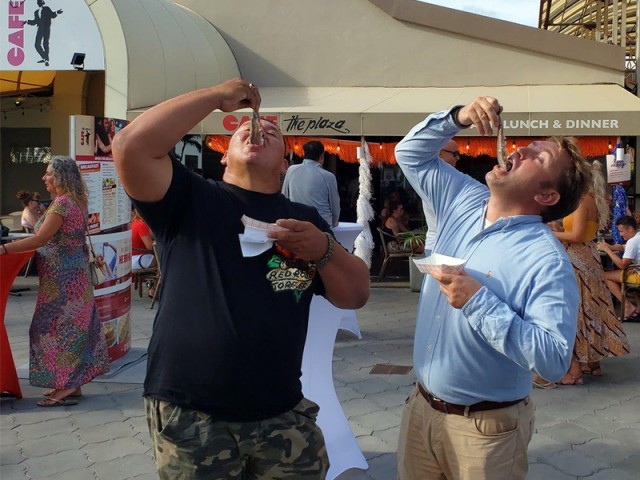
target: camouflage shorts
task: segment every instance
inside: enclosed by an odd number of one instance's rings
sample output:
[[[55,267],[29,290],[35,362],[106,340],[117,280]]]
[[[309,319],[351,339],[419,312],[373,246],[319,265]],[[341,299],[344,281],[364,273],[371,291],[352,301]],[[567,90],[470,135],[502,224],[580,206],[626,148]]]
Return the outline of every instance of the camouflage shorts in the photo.
[[[325,479],[329,465],[323,434],[315,422],[319,407],[309,399],[304,399],[291,410],[272,418],[254,422],[229,422],[216,420],[207,414],[145,396],[145,407],[151,438],[154,445],[154,455],[160,479],[182,480],[279,479]]]

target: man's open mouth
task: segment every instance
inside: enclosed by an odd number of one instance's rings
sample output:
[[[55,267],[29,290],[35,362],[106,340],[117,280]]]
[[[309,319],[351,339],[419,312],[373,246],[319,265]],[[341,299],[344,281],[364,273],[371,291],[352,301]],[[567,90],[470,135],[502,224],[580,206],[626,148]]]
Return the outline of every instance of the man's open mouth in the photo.
[[[510,158],[506,158],[508,159],[505,159],[505,170],[506,172],[510,172],[513,167],[513,162]]]

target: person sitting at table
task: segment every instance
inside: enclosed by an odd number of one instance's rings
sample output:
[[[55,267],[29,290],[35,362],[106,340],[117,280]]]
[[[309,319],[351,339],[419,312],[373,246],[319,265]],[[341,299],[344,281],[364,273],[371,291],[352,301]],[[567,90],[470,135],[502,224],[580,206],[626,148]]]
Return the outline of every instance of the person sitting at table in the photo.
[[[133,207],[132,212],[131,232],[132,234],[132,270],[141,270],[150,268],[156,265],[156,260],[153,251],[153,235],[149,227],[146,223],[140,216],[137,210]],[[148,294],[152,298],[156,287],[150,286]]]
[[[626,241],[623,255],[621,260],[609,244],[603,241],[597,243],[597,248],[606,253],[618,269],[605,272],[604,276],[606,284],[613,295],[622,303],[622,296],[621,285],[623,278],[623,271],[628,265],[640,263],[640,232],[637,231],[638,225],[633,217],[625,215],[617,219],[616,224],[622,238]],[[628,300],[626,299],[625,312],[632,312],[625,317],[624,321],[640,321],[640,302],[635,306]],[[627,275],[627,283],[640,283],[640,273],[636,271]]]
[[[31,385],[48,388],[44,393],[45,398],[36,404],[41,407],[71,406],[79,403],[74,397],[81,396],[81,387],[96,377],[109,371],[109,360],[105,338],[98,315],[89,272],[89,257],[86,242],[87,194],[86,187],[74,159],[63,156],[54,156],[47,167],[43,180],[48,191],[56,196],[46,212],[35,225],[35,236],[0,246],[0,255],[22,252],[37,249],[36,262],[40,283],[36,306],[29,334],[30,343],[29,356],[29,380]]]
[[[21,218],[21,225],[29,231],[32,232],[36,224],[42,215],[39,199],[34,198],[33,193],[26,190],[20,190],[16,195],[18,199],[22,201],[24,207]]]
[[[382,231],[387,234],[389,239],[387,246],[390,253],[401,253],[406,252],[419,253],[423,253],[424,249],[424,243],[412,240],[408,242],[403,238],[402,233],[407,233],[411,232],[404,220],[405,218],[404,206],[400,201],[392,200],[389,204],[388,210],[389,214],[383,221]]]

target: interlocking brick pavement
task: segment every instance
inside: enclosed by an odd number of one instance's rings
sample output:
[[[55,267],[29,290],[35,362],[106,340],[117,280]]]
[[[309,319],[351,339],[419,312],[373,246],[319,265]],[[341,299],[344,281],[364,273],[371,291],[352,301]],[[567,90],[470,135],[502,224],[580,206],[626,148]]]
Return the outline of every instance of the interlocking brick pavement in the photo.
[[[7,480],[37,479],[46,480],[149,480],[157,478],[142,404],[140,384],[92,383],[82,388],[84,396],[76,406],[45,409],[35,406],[42,390],[20,380],[25,398],[19,401],[7,399],[0,400],[0,479]],[[530,480],[630,480],[640,478],[640,361],[640,324],[625,324],[633,352],[625,357],[609,359],[603,362],[604,377],[585,377],[585,385],[533,391],[532,396],[536,405],[536,432],[529,448]],[[403,403],[413,383],[413,371],[406,375],[373,375],[369,373],[374,364],[411,365],[415,312],[418,295],[407,288],[374,288],[368,305],[357,313],[363,339],[359,340],[349,333],[339,332],[335,345],[333,365],[336,390],[369,465],[368,471],[350,470],[339,476],[339,480],[390,480],[395,478],[397,438]],[[35,303],[37,278],[18,279],[16,284],[32,286],[20,297],[10,297],[7,308],[6,323],[16,365],[28,362],[28,330]],[[155,311],[149,310],[150,300],[133,294],[132,343],[134,347],[147,347]]]

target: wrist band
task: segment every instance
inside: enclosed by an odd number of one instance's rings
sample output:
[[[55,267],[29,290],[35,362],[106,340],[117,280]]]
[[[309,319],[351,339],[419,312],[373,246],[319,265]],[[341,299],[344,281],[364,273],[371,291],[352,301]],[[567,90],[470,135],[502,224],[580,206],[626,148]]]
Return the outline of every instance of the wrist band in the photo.
[[[328,242],[328,246],[326,251],[323,257],[319,261],[315,262],[316,267],[322,267],[326,265],[329,261],[334,252],[335,244],[335,239],[331,234],[327,232],[323,232],[327,238]]]

